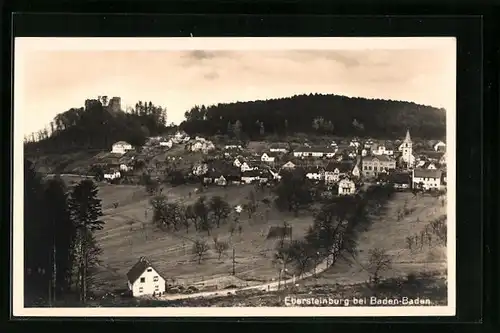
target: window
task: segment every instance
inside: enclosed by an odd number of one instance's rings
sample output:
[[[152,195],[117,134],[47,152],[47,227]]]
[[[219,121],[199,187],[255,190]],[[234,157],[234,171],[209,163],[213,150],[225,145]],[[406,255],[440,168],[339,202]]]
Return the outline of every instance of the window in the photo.
[[[144,283],[145,281],[145,277],[141,277],[140,279],[140,283]]]
[[[154,276],[153,278],[153,282],[156,282],[160,279],[159,278],[158,276]]]
[[[155,291],[159,291],[159,286],[157,285],[155,285]]]
[[[147,271],[147,272],[151,272],[152,270],[152,268],[148,268]]]
[[[143,287],[140,287],[139,289],[139,293],[143,293]]]

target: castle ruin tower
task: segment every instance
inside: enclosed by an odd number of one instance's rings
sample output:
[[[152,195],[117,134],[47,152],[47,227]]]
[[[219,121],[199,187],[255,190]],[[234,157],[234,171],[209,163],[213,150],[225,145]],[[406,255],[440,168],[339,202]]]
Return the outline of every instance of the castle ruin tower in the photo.
[[[405,139],[404,140],[402,144],[402,159],[406,164],[409,169],[412,166],[414,162],[414,158],[412,150],[412,141],[411,139],[409,130],[407,130]]]
[[[112,97],[110,101],[108,107],[108,109],[112,112],[116,113],[120,111],[121,109],[121,98],[119,97]]]

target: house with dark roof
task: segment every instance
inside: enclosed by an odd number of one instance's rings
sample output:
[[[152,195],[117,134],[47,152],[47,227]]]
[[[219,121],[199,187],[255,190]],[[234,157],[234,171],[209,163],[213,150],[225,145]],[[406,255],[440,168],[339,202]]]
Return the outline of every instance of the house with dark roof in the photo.
[[[112,145],[112,149],[111,152],[115,154],[123,155],[124,154],[128,151],[133,149],[132,145],[124,141],[118,141]]]
[[[412,182],[414,188],[420,188],[424,190],[439,190],[441,186],[442,171],[438,170],[426,169],[414,169],[412,172]]]
[[[350,161],[343,162],[331,162],[326,166],[324,175],[325,183],[330,184],[338,182],[342,176],[349,176],[354,168],[354,164]]]
[[[289,150],[289,145],[286,143],[274,143],[270,145],[270,152],[284,153],[286,154]]]
[[[305,174],[308,179],[313,180],[319,181],[323,179],[324,177],[324,170],[322,167],[312,166],[306,166],[308,167],[304,167],[304,170]]]
[[[145,257],[141,257],[137,263],[131,268],[127,274],[128,283],[128,287],[134,297],[137,297],[149,295],[162,295],[165,291],[165,280],[158,271]]]
[[[402,190],[408,189],[411,187],[412,177],[410,173],[404,172],[392,172],[387,175],[387,181],[393,185],[395,189]]]
[[[256,181],[259,181],[260,177],[260,171],[258,170],[250,170],[242,172],[241,177],[241,182],[247,184],[249,184]]]

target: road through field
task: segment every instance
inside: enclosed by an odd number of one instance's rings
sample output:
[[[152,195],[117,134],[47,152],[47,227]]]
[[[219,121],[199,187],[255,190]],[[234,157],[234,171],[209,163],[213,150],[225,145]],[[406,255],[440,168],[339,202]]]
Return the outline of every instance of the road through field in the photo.
[[[325,271],[328,267],[326,258],[324,261],[317,265],[315,269],[310,270],[310,271],[303,274],[299,277],[292,278],[285,280],[279,281],[253,286],[241,288],[230,289],[206,292],[195,293],[191,294],[180,294],[170,295],[168,294],[155,298],[161,300],[174,300],[194,298],[205,297],[210,297],[232,295],[239,291],[253,290],[274,291],[278,290],[279,285],[280,287],[295,283],[299,281],[312,276],[320,273]]]

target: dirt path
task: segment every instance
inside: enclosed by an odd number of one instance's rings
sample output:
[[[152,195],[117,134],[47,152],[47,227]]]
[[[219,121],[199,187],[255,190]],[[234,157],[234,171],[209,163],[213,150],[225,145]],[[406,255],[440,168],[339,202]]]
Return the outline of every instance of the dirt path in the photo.
[[[299,277],[292,278],[284,280],[268,283],[248,287],[222,290],[189,294],[164,295],[155,299],[162,300],[174,300],[194,298],[205,297],[210,297],[232,295],[239,291],[254,290],[270,291],[274,291],[278,290],[278,287],[284,287],[287,285],[293,284],[299,281],[320,273],[324,271],[328,268],[327,263],[326,259],[318,265],[313,269]]]

